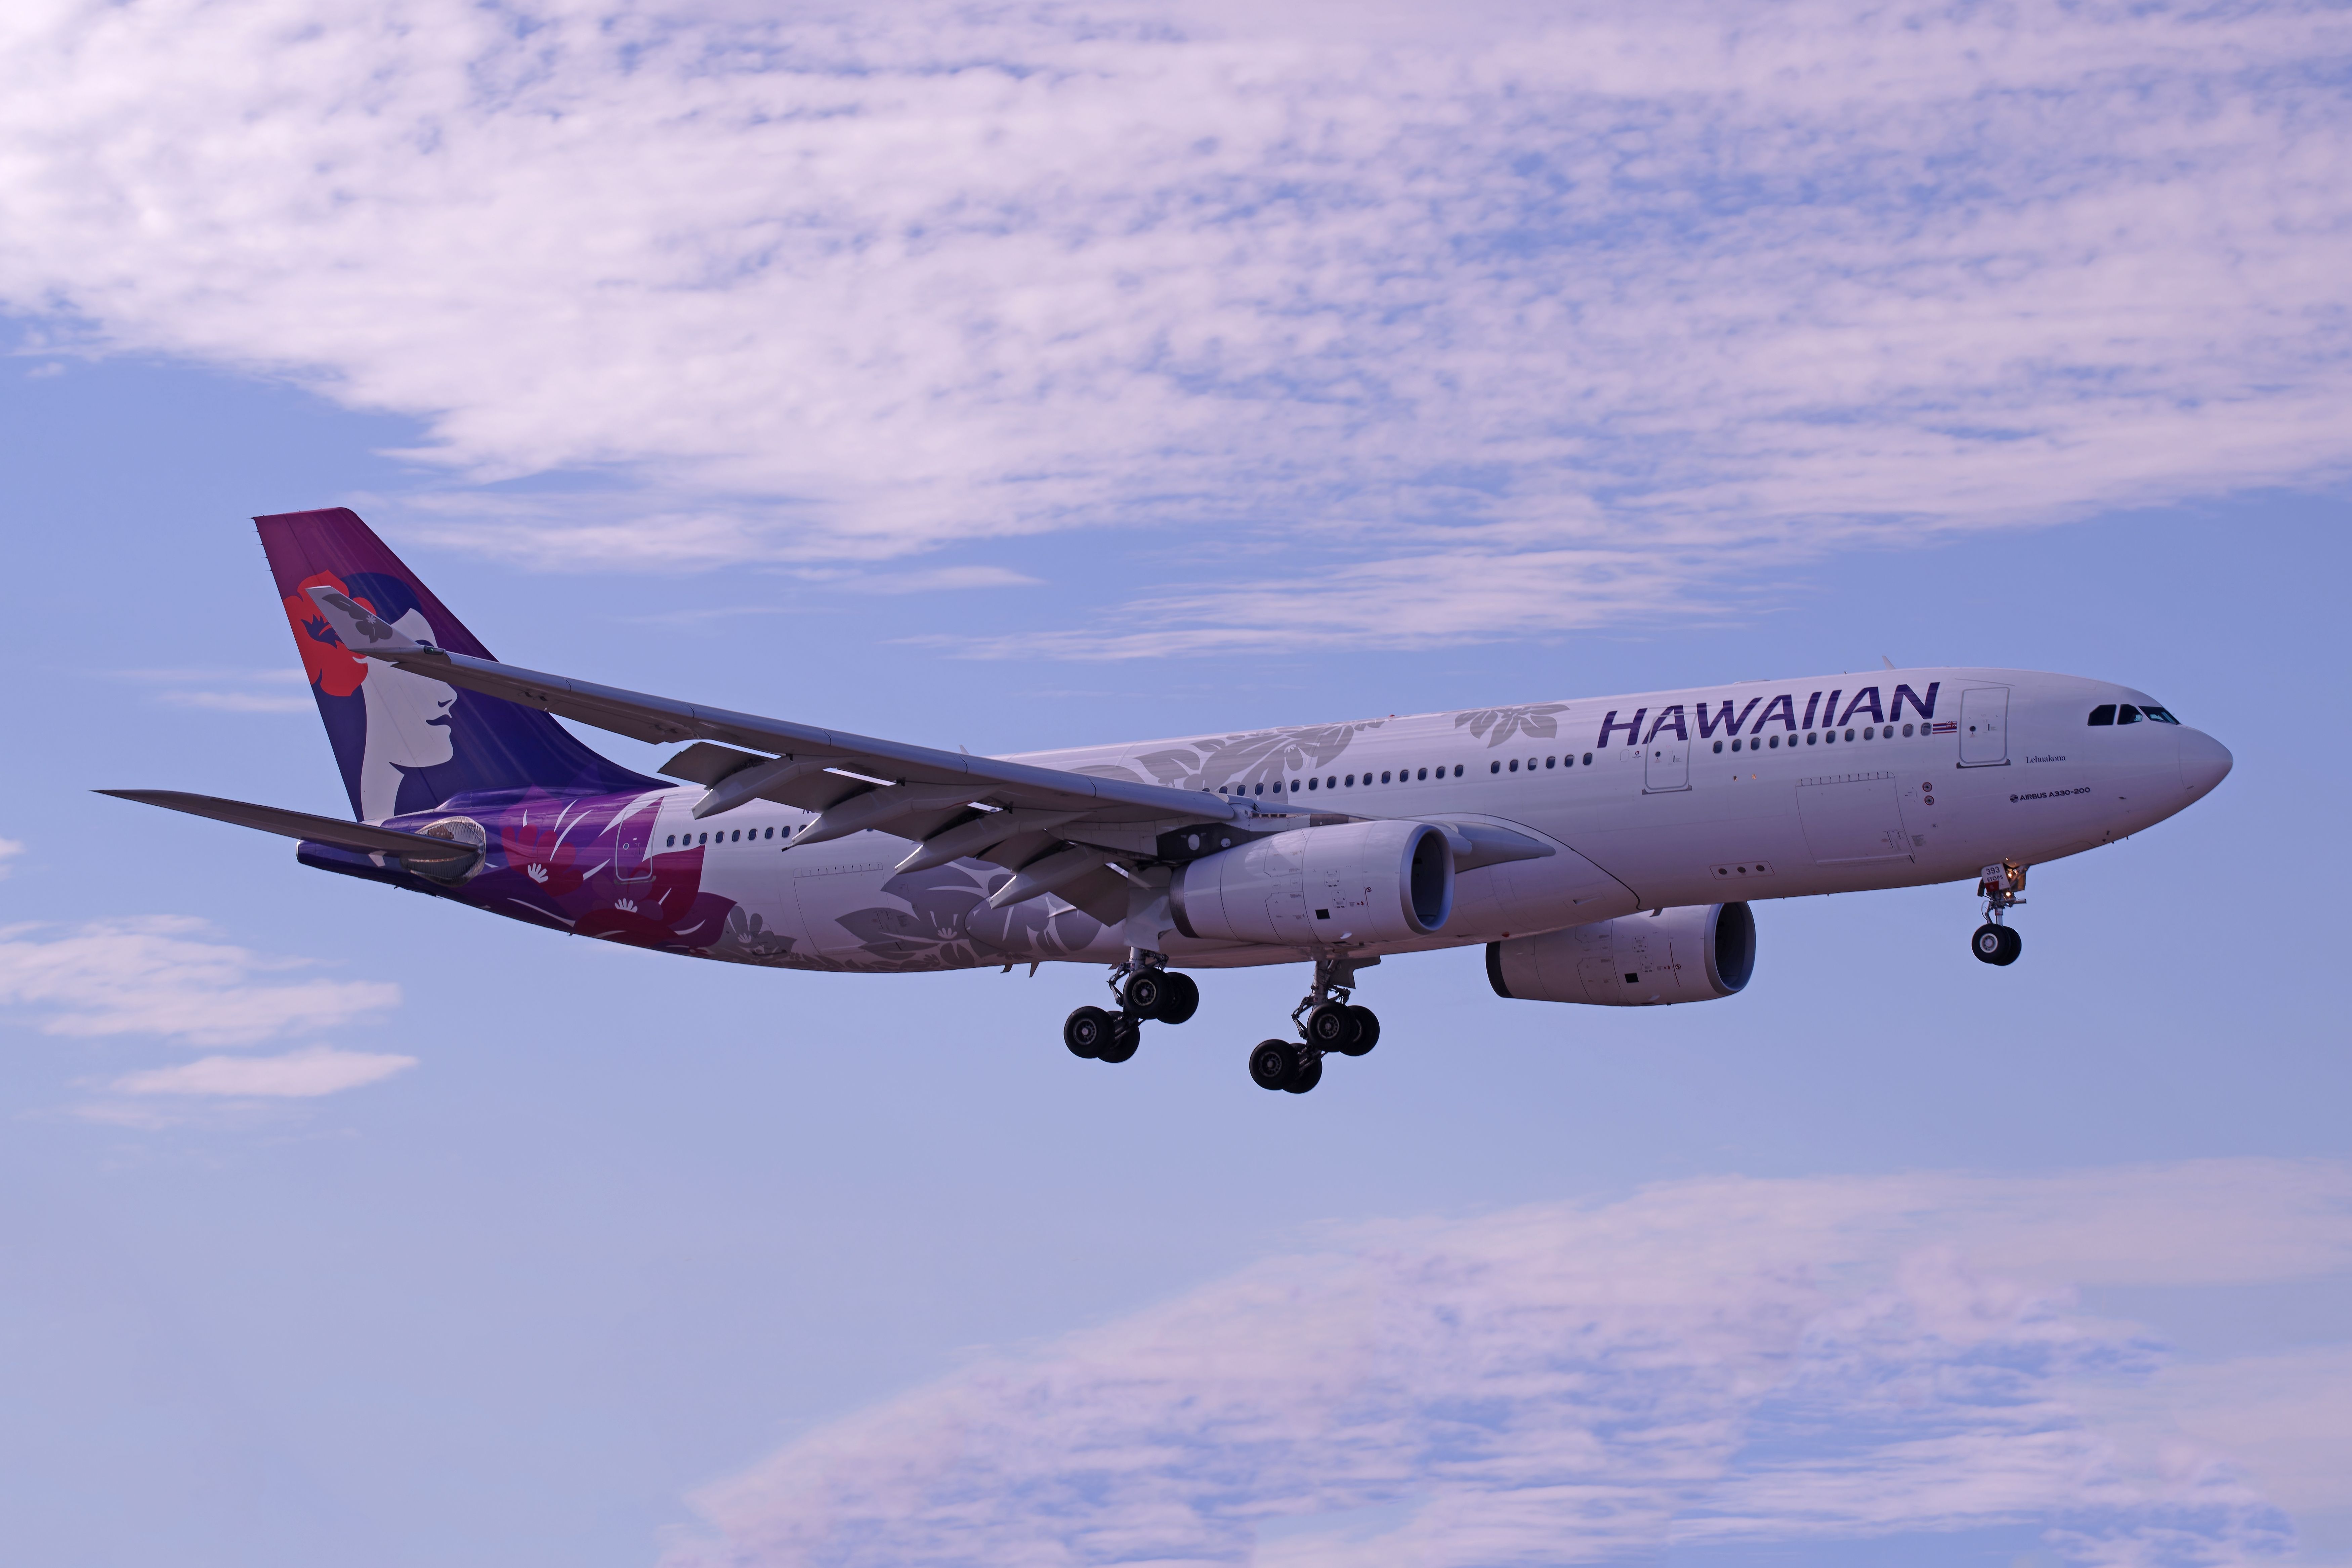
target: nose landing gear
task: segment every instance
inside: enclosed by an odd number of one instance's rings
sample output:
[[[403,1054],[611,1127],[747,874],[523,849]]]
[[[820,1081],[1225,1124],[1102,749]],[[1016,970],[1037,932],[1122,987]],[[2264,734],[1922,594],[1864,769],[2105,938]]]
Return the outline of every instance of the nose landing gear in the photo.
[[[1302,1040],[1298,1045],[1277,1039],[1262,1040],[1249,1055],[1251,1079],[1262,1089],[1304,1094],[1320,1082],[1325,1055],[1330,1051],[1355,1058],[1370,1053],[1380,1038],[1380,1021],[1370,1009],[1349,1003],[1356,968],[1373,963],[1344,956],[1326,956],[1317,959],[1313,987],[1294,1011],[1291,1018]]]
[[[1074,1056],[1117,1064],[1131,1059],[1139,1047],[1141,1024],[1147,1020],[1179,1025],[1192,1017],[1200,1003],[1199,986],[1189,975],[1167,970],[1163,954],[1133,949],[1128,961],[1113,969],[1108,981],[1120,1006],[1115,1011],[1089,1005],[1075,1009],[1064,1022],[1063,1042]]]
[[[2018,896],[2025,887],[2027,868],[2011,859],[1983,868],[1978,894],[1984,900],[1985,921],[1971,936],[1971,951],[1980,962],[2000,967],[2014,963],[2022,952],[2021,935],[2002,922],[2006,911],[2027,901]]]

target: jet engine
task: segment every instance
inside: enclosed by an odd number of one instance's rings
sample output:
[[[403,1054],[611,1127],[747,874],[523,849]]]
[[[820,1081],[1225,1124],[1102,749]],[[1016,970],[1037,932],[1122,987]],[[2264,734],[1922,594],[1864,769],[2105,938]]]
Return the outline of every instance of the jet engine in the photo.
[[[1444,831],[1423,822],[1379,821],[1328,825],[1285,831],[1193,861],[1176,873],[1170,885],[1171,912],[1177,929],[1187,937],[1305,947],[1393,942],[1433,934],[1443,927],[1452,907],[1455,872],[1451,845]]]
[[[1649,1005],[1723,998],[1741,991],[1751,977],[1756,955],[1755,923],[1746,902],[1677,908],[1628,916],[1535,936],[1490,942],[1486,949],[1487,972],[1494,991],[1506,998],[1623,1006]]]

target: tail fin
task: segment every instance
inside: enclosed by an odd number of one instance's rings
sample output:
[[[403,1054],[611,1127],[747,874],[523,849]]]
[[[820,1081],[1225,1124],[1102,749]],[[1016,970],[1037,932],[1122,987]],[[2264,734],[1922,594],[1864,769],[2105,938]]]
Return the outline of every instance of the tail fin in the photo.
[[[330,584],[418,640],[484,659],[493,658],[432,592],[347,508],[256,517],[260,537],[358,820],[369,821],[430,809],[461,795],[536,788],[557,794],[624,793],[663,786],[591,751],[543,712],[360,658],[345,649],[303,590]]]

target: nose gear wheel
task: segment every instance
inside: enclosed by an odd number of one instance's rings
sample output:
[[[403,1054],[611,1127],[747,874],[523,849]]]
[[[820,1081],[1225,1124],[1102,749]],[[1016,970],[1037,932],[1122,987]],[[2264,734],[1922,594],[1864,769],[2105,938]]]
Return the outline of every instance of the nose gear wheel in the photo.
[[[2006,911],[2027,901],[2018,896],[2025,887],[2027,868],[2012,859],[1983,867],[1978,891],[1984,903],[1984,921],[1972,934],[1970,943],[1973,955],[1989,965],[2006,966],[2014,963],[2022,952],[2021,936],[2004,922]]]

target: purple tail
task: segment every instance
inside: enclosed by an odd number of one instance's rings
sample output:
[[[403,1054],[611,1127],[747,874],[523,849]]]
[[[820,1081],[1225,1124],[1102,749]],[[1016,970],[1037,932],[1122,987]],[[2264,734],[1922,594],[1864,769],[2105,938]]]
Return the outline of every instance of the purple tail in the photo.
[[[558,794],[615,794],[665,787],[591,751],[546,713],[362,659],[347,652],[303,593],[307,587],[331,584],[418,640],[485,659],[494,657],[352,510],[338,508],[254,519],[357,817],[368,821],[433,809],[459,796],[513,795],[530,790]]]

